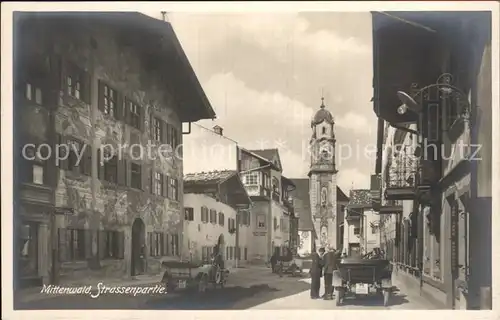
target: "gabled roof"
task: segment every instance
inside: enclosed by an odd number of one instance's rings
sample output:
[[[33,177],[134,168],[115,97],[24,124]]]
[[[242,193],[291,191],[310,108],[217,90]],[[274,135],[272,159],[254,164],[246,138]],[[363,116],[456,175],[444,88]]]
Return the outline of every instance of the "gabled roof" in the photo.
[[[280,161],[279,151],[276,147],[272,149],[267,149],[249,150],[249,151],[258,155],[277,166],[279,170],[280,171],[282,170],[281,159]],[[275,161],[277,161],[277,165],[275,163]]]
[[[348,202],[349,200],[349,199],[346,194],[342,191],[340,187],[337,186],[337,201],[344,202]]]
[[[252,202],[243,184],[237,171],[235,170],[220,170],[222,171],[217,171],[194,173],[186,174],[184,177],[184,189],[186,193],[192,192],[197,193],[195,190],[199,191],[205,188],[214,188],[211,186],[216,186],[218,187],[223,184],[227,184],[228,195],[232,196],[234,205],[251,205]]]
[[[351,190],[350,192],[348,208],[371,208],[372,206],[370,194],[370,190],[368,189],[357,189],[355,190]]]
[[[296,188],[296,186],[293,181],[293,180],[286,177],[282,175],[281,174],[281,179],[283,183],[287,185],[293,187],[290,189],[288,189],[289,191]]]
[[[157,72],[160,77],[165,81],[165,90],[170,89],[172,95],[178,106],[176,111],[182,122],[195,122],[202,119],[214,119],[216,115],[178,39],[172,26],[169,22],[163,21],[138,12],[73,12],[64,11],[60,12],[14,12],[14,19],[15,29],[19,29],[22,24],[26,29],[38,27],[38,23],[44,23],[51,28],[58,30],[73,26],[77,28],[88,26],[109,26],[117,30],[121,30],[126,36],[127,40],[140,54],[144,69]]]
[[[256,153],[255,152],[244,148],[238,147],[240,151],[252,156],[260,160],[269,165],[274,169],[279,171],[281,169],[275,165],[272,161]]]
[[[191,173],[184,175],[184,185],[193,183],[200,184],[219,184],[225,181],[233,176],[237,174],[237,171],[231,170],[224,170],[220,171],[213,171],[207,172]]]

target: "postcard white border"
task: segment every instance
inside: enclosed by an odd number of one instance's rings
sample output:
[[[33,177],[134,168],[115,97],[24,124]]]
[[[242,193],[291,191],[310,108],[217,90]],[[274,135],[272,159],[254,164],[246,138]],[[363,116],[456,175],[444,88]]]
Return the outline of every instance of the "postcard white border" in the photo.
[[[177,12],[283,12],[316,11],[356,12],[379,11],[476,11],[485,10],[492,11],[492,79],[493,97],[492,101],[493,113],[493,146],[500,146],[499,71],[499,5],[497,1],[441,2],[403,2],[395,1],[379,2],[373,1],[317,2],[146,2],[32,2],[2,3],[1,23],[2,39],[2,67],[1,146],[2,164],[1,168],[2,184],[2,300],[2,319],[23,319],[27,318],[46,319],[84,319],[88,318],[135,319],[156,317],[173,319],[178,317],[184,319],[196,319],[201,318],[222,320],[231,318],[248,319],[252,318],[295,319],[329,317],[337,319],[345,319],[353,317],[357,319],[376,319],[391,320],[411,319],[420,320],[426,317],[434,317],[460,319],[498,319],[500,305],[500,246],[493,245],[493,276],[492,291],[494,311],[395,311],[387,313],[368,309],[364,311],[321,310],[293,311],[282,310],[274,311],[247,310],[243,311],[144,311],[140,310],[108,311],[85,310],[47,311],[12,311],[12,213],[12,163],[12,11],[137,11],[152,15],[162,11]],[[500,189],[500,162],[499,155],[500,147],[493,147],[493,185],[492,224],[493,230],[500,230],[500,205],[499,201]],[[493,232],[493,244],[500,243],[500,237],[497,232]]]

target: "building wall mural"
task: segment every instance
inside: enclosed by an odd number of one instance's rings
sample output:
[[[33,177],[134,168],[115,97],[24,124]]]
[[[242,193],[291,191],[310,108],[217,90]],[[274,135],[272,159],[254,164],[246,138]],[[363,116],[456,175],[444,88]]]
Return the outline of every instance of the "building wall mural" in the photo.
[[[159,80],[159,76],[144,68],[144,59],[138,56],[138,50],[119,42],[120,36],[116,30],[100,25],[93,25],[90,29],[58,27],[58,32],[51,32],[50,27],[46,25],[40,25],[23,40],[24,51],[37,56],[60,58],[60,69],[53,68],[51,72],[60,72],[62,81],[66,65],[71,63],[87,73],[90,80],[90,104],[71,97],[61,88],[55,120],[56,132],[63,137],[71,137],[97,149],[102,145],[109,144],[115,149],[120,145],[130,145],[132,140],[145,146],[151,138],[150,121],[151,113],[154,109],[157,116],[179,131],[179,144],[182,144],[181,124],[175,110],[175,103],[170,93],[165,91],[165,85]],[[126,273],[130,260],[130,242],[131,225],[136,217],[142,218],[146,226],[146,231],[159,230],[177,232],[182,236],[182,192],[179,191],[179,202],[150,194],[150,183],[141,191],[98,180],[94,165],[90,176],[59,169],[56,195],[56,206],[73,208],[74,213],[58,217],[58,228],[83,228],[115,230],[125,232],[125,256],[123,260],[103,261],[103,272],[111,274],[119,270]],[[119,121],[104,115],[97,109],[99,79],[104,80],[121,94],[139,104],[144,110],[144,123],[142,133]],[[148,159],[142,161],[144,175],[152,168],[178,180],[178,190],[182,190],[182,161],[177,159],[158,160],[152,161]],[[48,115],[34,109],[23,120],[27,124],[22,126],[25,136],[44,137],[47,131],[42,119]],[[86,265],[86,260],[81,263],[64,263],[62,273],[82,276],[75,271],[81,269],[78,265]],[[155,264],[151,262],[148,266],[148,271],[153,271]],[[129,157],[129,152],[123,151],[123,158]],[[91,159],[95,164],[100,159]]]

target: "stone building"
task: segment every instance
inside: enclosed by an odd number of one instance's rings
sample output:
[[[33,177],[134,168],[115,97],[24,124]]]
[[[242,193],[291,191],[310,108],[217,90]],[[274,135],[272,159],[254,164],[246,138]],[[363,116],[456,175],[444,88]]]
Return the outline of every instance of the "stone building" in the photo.
[[[372,178],[373,204],[382,216],[382,241],[390,258],[401,272],[402,279],[445,308],[454,309],[491,309],[492,255],[491,223],[492,209],[492,145],[491,12],[392,12],[388,14],[373,13],[374,40],[374,111],[379,118],[377,143],[378,153],[375,174]]]
[[[189,260],[194,261],[209,261],[215,245],[219,245],[226,267],[236,267],[244,264],[249,260],[250,233],[251,229],[250,218],[250,207],[252,203],[241,180],[237,171],[232,170],[185,174],[184,179],[184,210],[185,214],[184,225],[184,240],[189,252]]]
[[[293,200],[290,196],[290,191],[295,188],[293,182],[282,175],[282,166],[277,149],[249,150],[240,148],[239,159],[239,171],[248,194],[252,198],[253,205],[251,212],[251,226],[252,234],[250,242],[251,246],[249,250],[250,260],[254,263],[261,263],[267,261],[274,252],[280,252],[285,248],[296,242],[298,230],[296,230],[298,223],[294,215],[293,206]]]
[[[170,24],[138,13],[15,13],[14,96],[14,137],[15,149],[14,185],[15,284],[19,286],[62,281],[90,276],[101,277],[119,277],[158,272],[161,257],[179,258],[182,251],[183,194],[182,189],[183,166],[182,159],[160,145],[169,145],[182,154],[182,123],[214,118],[215,114],[192,69]],[[60,151],[63,161],[56,161],[56,151]],[[55,152],[47,154],[49,148]]]

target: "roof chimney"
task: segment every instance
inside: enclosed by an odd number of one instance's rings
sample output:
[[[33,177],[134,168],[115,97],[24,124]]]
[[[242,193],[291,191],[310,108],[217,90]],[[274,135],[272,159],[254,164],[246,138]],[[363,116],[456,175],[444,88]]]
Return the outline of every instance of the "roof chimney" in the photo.
[[[213,127],[214,132],[217,134],[222,136],[223,134],[223,128],[217,125]]]

